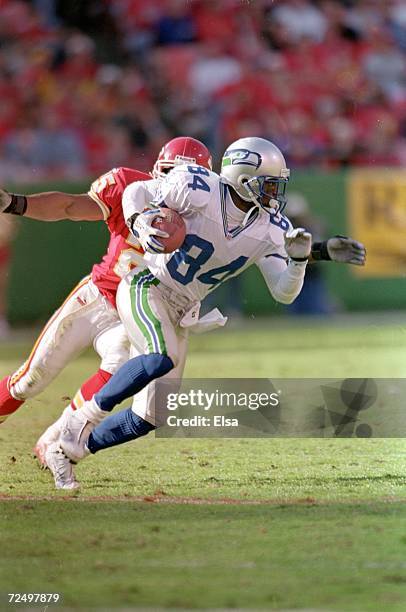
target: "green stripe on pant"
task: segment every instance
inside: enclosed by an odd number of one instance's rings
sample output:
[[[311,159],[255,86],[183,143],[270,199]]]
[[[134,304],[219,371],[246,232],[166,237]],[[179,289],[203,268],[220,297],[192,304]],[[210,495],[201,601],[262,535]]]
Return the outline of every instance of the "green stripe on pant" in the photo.
[[[130,289],[131,307],[133,316],[136,323],[146,340],[148,348],[148,352],[154,352],[167,355],[167,350],[161,324],[159,320],[155,315],[149,303],[148,293],[150,288],[159,284],[159,280],[152,275],[149,270],[144,270],[132,278]]]

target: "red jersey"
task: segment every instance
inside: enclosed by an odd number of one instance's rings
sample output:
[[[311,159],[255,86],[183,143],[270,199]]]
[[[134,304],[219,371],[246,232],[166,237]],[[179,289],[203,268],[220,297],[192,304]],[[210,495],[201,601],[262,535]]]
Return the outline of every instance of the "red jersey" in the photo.
[[[94,265],[92,269],[92,280],[102,294],[116,307],[116,294],[119,282],[131,269],[142,263],[143,251],[138,242],[130,232],[124,221],[121,202],[124,190],[130,184],[136,181],[152,180],[150,175],[133,169],[121,167],[113,169],[93,182],[88,194],[101,208],[110,233],[110,239],[107,251],[100,263]]]

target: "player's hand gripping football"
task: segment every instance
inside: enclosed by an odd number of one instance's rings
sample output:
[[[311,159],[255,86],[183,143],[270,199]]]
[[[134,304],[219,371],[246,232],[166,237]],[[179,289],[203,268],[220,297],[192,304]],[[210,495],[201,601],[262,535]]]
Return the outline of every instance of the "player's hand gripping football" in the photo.
[[[12,196],[6,191],[2,189],[0,189],[0,213],[7,209],[9,205],[10,205],[12,200]]]
[[[343,236],[335,236],[327,240],[327,251],[332,261],[356,265],[361,266],[365,265],[366,257],[366,250],[363,244],[351,238]]]
[[[285,249],[289,257],[294,260],[303,261],[309,258],[311,252],[312,238],[311,234],[303,228],[295,228],[284,233],[285,243]]]
[[[153,221],[160,216],[161,212],[159,208],[145,211],[139,214],[133,218],[129,219],[129,226],[132,233],[139,241],[144,251],[151,253],[158,254],[162,253],[164,251],[164,247],[158,239],[160,237],[167,238],[169,234],[152,226]]]

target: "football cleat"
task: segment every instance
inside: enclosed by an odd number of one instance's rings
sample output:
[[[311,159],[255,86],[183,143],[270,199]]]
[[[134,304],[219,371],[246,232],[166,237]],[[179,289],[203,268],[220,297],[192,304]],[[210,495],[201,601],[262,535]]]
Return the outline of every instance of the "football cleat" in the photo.
[[[63,412],[61,416],[51,425],[47,428],[37,441],[33,449],[33,453],[36,458],[41,469],[47,469],[47,467],[45,456],[48,447],[59,439],[61,432],[69,416],[73,411],[69,405]]]
[[[86,443],[91,432],[94,429],[95,425],[88,420],[84,410],[81,409],[72,413],[66,421],[61,433],[58,443],[67,458],[76,463],[88,455],[89,451],[87,448]]]
[[[65,455],[58,442],[54,442],[49,446],[45,454],[45,460],[47,465],[54,477],[55,485],[56,489],[73,490],[79,488],[80,484],[76,481],[73,469],[73,465],[66,455]]]
[[[46,462],[45,455],[49,445],[46,441],[42,441],[41,437],[37,442],[32,451],[34,456],[37,460],[40,469],[47,469],[48,467]]]
[[[45,455],[45,460],[47,465],[54,477],[55,483],[55,487],[58,489],[67,489],[65,490],[77,489],[79,485],[75,478],[71,461],[65,455],[58,442],[50,444]]]

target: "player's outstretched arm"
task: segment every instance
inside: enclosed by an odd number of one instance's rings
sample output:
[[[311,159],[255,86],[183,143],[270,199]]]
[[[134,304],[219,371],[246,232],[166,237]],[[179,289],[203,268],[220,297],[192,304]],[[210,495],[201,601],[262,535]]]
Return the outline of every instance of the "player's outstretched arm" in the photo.
[[[311,263],[315,261],[333,261],[353,265],[364,266],[366,262],[366,250],[363,244],[349,237],[340,235],[336,235],[323,242],[316,242],[312,244],[311,258],[309,260]]]
[[[264,257],[258,262],[258,266],[267,284],[269,291],[276,301],[285,304],[291,304],[299,294],[303,285],[306,267],[310,255],[312,235],[303,228],[296,228],[285,232],[285,251],[289,258],[287,261],[277,253]]]
[[[303,285],[307,261],[301,262],[286,261],[274,255],[270,255],[261,259],[257,264],[262,274],[272,296],[276,301],[285,304],[291,304],[299,294]]]
[[[67,219],[75,221],[92,221],[103,220],[103,213],[101,209],[93,199],[87,194],[70,194],[59,192],[46,192],[37,194],[25,195],[12,194],[4,190],[0,189],[0,212],[29,217],[30,218],[45,221],[55,221]]]

